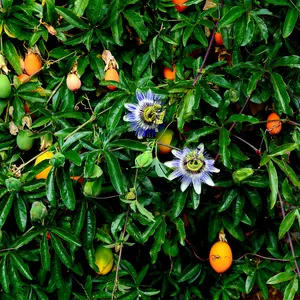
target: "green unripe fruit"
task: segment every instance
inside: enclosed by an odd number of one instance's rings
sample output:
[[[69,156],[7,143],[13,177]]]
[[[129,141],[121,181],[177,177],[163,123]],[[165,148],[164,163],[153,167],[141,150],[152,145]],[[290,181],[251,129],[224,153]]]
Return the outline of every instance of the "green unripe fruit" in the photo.
[[[95,264],[98,266],[99,270],[98,274],[103,275],[107,274],[108,273],[112,270],[114,264],[113,253],[111,249],[104,247],[100,245],[100,246],[97,247],[95,251]]]
[[[3,74],[0,74],[0,98],[8,98],[11,92],[11,87],[10,82],[7,76]]]
[[[17,144],[20,149],[23,150],[27,151],[31,149],[33,145],[34,139],[30,136],[32,135],[31,131],[27,130],[22,130],[21,132],[20,130],[17,136]]]
[[[47,209],[43,203],[38,201],[36,201],[32,203],[32,206],[30,211],[30,215],[31,221],[42,221],[46,216],[48,212]]]
[[[9,178],[5,180],[5,184],[9,192],[14,193],[16,193],[20,191],[21,189],[22,184],[21,183],[19,179],[12,177],[10,178]]]

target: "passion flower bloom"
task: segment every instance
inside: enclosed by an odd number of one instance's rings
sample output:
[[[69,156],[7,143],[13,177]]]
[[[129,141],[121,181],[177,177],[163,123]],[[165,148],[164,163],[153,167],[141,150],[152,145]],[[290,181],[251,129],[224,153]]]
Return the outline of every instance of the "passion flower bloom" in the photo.
[[[154,137],[159,130],[162,125],[165,114],[165,110],[163,107],[160,96],[156,95],[149,89],[146,93],[142,93],[139,89],[136,93],[137,104],[131,103],[126,103],[125,108],[130,112],[123,117],[124,121],[130,122],[131,130],[136,132],[138,139],[145,137]]]
[[[177,158],[171,161],[165,162],[165,165],[171,168],[175,169],[168,177],[169,181],[179,177],[181,178],[181,191],[183,192],[187,189],[190,184],[193,184],[194,189],[197,194],[201,194],[201,187],[202,183],[204,183],[211,186],[215,185],[210,176],[210,173],[218,173],[220,170],[214,167],[214,160],[212,159],[205,153],[203,144],[199,144],[199,146],[195,149],[184,148],[183,150],[172,150],[172,154]]]

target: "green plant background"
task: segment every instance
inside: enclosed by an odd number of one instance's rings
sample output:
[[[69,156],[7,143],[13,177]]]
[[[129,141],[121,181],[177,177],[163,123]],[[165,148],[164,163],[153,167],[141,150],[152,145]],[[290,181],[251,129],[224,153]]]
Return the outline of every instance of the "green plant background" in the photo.
[[[224,1],[209,10],[202,10],[206,1],[190,0],[186,10],[179,14],[170,0],[118,0],[34,1],[0,0],[0,47],[8,68],[12,91],[8,99],[0,99],[0,229],[0,299],[127,299],[239,299],[259,293],[261,298],[270,299],[272,290],[286,300],[297,296],[300,272],[298,266],[299,244],[300,134],[299,130],[300,84],[299,0]],[[160,155],[156,138],[138,140],[123,120],[125,103],[134,102],[137,88],[145,92],[149,89],[162,97],[166,106],[165,126],[174,131],[172,146],[182,149],[185,145],[194,149],[201,141],[221,172],[212,176],[216,187],[203,186],[200,197],[190,188],[182,194],[178,180],[168,181],[167,176],[170,171],[163,163],[173,158],[172,154]],[[215,273],[208,263],[208,253],[222,228],[233,251],[233,266],[222,275]],[[21,151],[16,144],[16,136],[10,134],[9,125],[12,120],[20,130],[25,114],[25,101],[32,111],[34,146],[30,151]],[[39,48],[44,68],[28,82],[21,84],[15,77],[23,72],[20,60],[33,47]],[[115,269],[105,276],[97,275],[93,251],[100,243],[109,246],[114,251]],[[106,49],[112,53],[119,65],[120,83],[115,83],[117,91],[108,90],[101,53]],[[54,142],[50,149],[56,157],[34,166],[35,157],[40,153],[40,139],[46,137]],[[266,130],[266,118],[273,111],[277,111],[283,121],[282,132],[272,137]],[[78,93],[71,92],[66,85],[66,77],[76,63],[82,85]],[[30,209],[34,201],[41,201],[49,213],[41,220],[30,220]],[[146,152],[150,154],[150,166],[136,167],[135,157]],[[163,68],[176,64],[176,79],[171,81],[164,79]],[[34,176],[51,163],[53,167],[46,180],[36,180]],[[216,29],[221,32],[225,46],[217,46],[212,35]],[[69,176],[83,176],[84,184],[71,180]]]

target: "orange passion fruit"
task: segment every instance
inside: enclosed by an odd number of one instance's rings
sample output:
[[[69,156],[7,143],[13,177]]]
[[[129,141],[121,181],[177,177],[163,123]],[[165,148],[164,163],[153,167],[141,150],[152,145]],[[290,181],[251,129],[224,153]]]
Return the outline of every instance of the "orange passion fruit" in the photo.
[[[112,69],[108,69],[105,74],[105,79],[106,81],[110,80],[108,81],[113,81],[120,82],[119,74],[118,73],[115,69],[111,68]],[[114,86],[109,85],[108,87],[107,85],[108,89],[112,90],[116,90],[117,88],[118,87]]]
[[[217,44],[220,45],[225,45],[223,44],[222,35],[218,32],[216,32],[215,35],[215,37],[214,37]]]
[[[224,241],[217,241],[212,247],[209,254],[209,261],[212,268],[218,273],[223,273],[229,269],[232,263],[232,252],[230,247],[228,243]]]
[[[182,12],[188,7],[183,3],[187,2],[187,0],[171,0],[175,5],[176,10],[181,13]]]
[[[36,165],[42,161],[51,159],[54,155],[52,152],[48,151],[39,156],[35,161],[34,165]],[[46,168],[38,174],[37,174],[35,178],[38,179],[46,179],[52,167],[53,166],[50,166]]]
[[[28,53],[24,61],[24,66],[25,70],[28,75],[31,75],[35,73],[41,69],[42,67],[42,63],[40,58],[37,54],[33,53]]]
[[[21,82],[22,83],[24,83],[29,77],[29,75],[24,73],[21,74],[17,76]]]
[[[81,85],[81,81],[79,77],[75,74],[68,74],[66,81],[67,87],[72,91],[76,91],[80,89]]]
[[[281,132],[282,126],[282,122],[280,120],[280,116],[274,112],[270,114],[267,119],[268,122],[266,124],[267,131],[272,135],[276,135]]]
[[[169,80],[174,80],[175,78],[176,71],[176,67],[174,64],[172,70],[170,68],[166,67],[164,67],[164,77]]]

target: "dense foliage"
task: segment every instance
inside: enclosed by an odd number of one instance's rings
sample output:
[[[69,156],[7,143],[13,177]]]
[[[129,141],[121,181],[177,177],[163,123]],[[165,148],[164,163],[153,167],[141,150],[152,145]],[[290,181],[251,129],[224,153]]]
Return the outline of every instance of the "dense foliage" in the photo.
[[[300,196],[300,85],[299,0],[232,0],[218,1],[188,0],[186,9],[179,12],[171,0],[80,0],[70,1],[0,0],[0,163],[0,299],[62,299],[237,299],[258,293],[260,298],[271,299],[272,294],[285,299],[293,299],[298,292],[300,271],[298,265],[299,248]],[[220,232],[224,232],[233,254],[232,267],[221,275],[212,270],[208,260],[210,248],[217,241]],[[101,275],[95,261],[95,249],[100,245],[113,249],[114,267],[111,272]],[[274,111],[281,117],[276,134],[266,129],[267,118]],[[154,102],[143,111],[136,106],[150,98]],[[107,68],[114,73],[113,77],[106,77]],[[216,30],[221,34],[216,42],[214,36]],[[75,82],[66,82],[71,73]],[[29,52],[39,56],[26,58]],[[143,129],[139,118],[145,118]],[[167,76],[164,67],[171,68]],[[174,149],[168,152],[169,142]],[[39,57],[36,70],[34,60]]]

